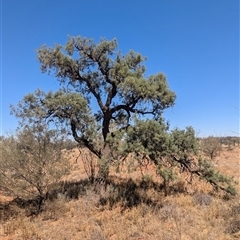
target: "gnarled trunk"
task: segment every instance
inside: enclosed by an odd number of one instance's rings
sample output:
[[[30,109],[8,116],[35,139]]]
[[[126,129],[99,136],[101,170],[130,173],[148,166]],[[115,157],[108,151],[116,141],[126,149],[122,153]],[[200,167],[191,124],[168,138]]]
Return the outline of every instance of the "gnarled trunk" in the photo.
[[[107,136],[109,133],[109,128],[111,117],[111,112],[108,110],[107,109],[104,113],[104,117],[102,127],[102,133],[104,141],[104,145],[101,151],[101,156],[99,159],[99,168],[98,177],[106,180],[109,174],[110,162],[110,156],[111,152],[109,144],[107,142]]]

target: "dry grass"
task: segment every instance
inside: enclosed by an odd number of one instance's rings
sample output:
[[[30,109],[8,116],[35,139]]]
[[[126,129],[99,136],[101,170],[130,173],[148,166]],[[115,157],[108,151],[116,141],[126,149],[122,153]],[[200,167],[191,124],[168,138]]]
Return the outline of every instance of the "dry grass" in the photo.
[[[139,171],[129,174],[127,172],[119,174],[112,173],[112,179],[115,179],[115,184],[109,185],[106,190],[100,188],[97,194],[90,186],[85,186],[86,191],[79,191],[78,199],[70,199],[66,200],[66,195],[58,194],[58,198],[46,202],[45,211],[35,217],[26,217],[24,210],[14,206],[5,206],[8,199],[0,198],[0,206],[2,222],[0,226],[0,239],[6,240],[27,239],[45,240],[54,239],[62,240],[69,239],[105,240],[103,239],[122,240],[128,239],[137,240],[172,240],[177,239],[188,240],[216,240],[240,239],[240,208],[239,195],[231,199],[226,199],[222,198],[217,194],[213,194],[211,187],[204,183],[194,180],[193,186],[182,186],[182,188],[187,189],[189,194],[177,192],[165,197],[163,193],[150,184],[143,189],[139,187],[140,183],[141,175]],[[227,147],[216,160],[216,167],[227,175],[233,175],[237,181],[240,176],[239,148],[237,147],[228,152]],[[65,180],[76,182],[87,177],[82,165],[81,158],[77,160],[73,157],[78,155],[77,151],[72,151],[72,156],[73,171]],[[149,166],[142,171],[146,179],[155,179],[154,170]],[[3,219],[7,211],[11,213],[8,218]],[[75,183],[75,187],[80,185],[80,183]]]

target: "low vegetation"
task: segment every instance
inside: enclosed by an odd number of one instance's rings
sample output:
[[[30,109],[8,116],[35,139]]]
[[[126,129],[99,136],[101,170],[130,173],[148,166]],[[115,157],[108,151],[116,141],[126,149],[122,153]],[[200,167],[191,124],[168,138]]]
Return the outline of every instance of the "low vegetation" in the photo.
[[[209,137],[202,139],[201,145],[202,149],[202,150],[206,156],[210,157],[211,161],[212,160],[217,157],[220,153],[222,149],[222,146],[219,140],[216,138],[212,136],[209,136]]]
[[[29,215],[29,209],[34,209],[34,201],[19,199],[5,201],[1,195],[0,213],[1,222],[0,233],[1,239],[87,239],[91,240],[96,239],[187,239],[239,239],[239,197],[214,191],[210,186],[194,177],[191,184],[186,183],[183,175],[176,177],[169,187],[169,194],[165,196],[163,180],[157,177],[156,172],[152,165],[143,166],[129,172],[128,167],[132,159],[120,166],[122,172],[116,173],[115,168],[111,168],[107,184],[100,182],[90,183],[84,168],[84,163],[81,156],[87,153],[86,149],[81,149],[82,155],[76,160],[79,155],[79,149],[74,149],[66,153],[71,156],[70,163],[72,167],[71,172],[50,191],[44,205],[43,211],[37,215]],[[237,146],[230,152],[223,146],[216,168],[227,175],[231,173],[237,180],[239,176],[239,163],[237,159],[240,150]]]

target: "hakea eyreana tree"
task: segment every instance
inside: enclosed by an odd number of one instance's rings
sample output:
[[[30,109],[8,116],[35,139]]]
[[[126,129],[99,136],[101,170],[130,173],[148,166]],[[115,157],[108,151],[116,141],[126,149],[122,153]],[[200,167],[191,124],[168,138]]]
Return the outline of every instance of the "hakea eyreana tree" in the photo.
[[[63,87],[58,93],[44,93],[39,90],[32,94],[27,95],[20,104],[20,108],[13,108],[13,111],[17,117],[23,117],[23,115],[34,119],[34,114],[41,114],[50,120],[58,121],[67,123],[74,139],[78,142],[85,145],[91,151],[100,159],[107,159],[110,151],[107,137],[112,130],[110,125],[114,124],[114,131],[118,131],[125,130],[131,123],[131,119],[134,114],[138,117],[145,116],[149,116],[159,120],[164,109],[173,106],[176,96],[169,88],[165,76],[161,73],[147,77],[145,75],[146,68],[142,64],[146,59],[141,54],[131,51],[125,55],[121,54],[117,49],[117,42],[115,39],[110,41],[103,39],[97,45],[90,39],[79,37],[70,37],[66,46],[56,45],[53,49],[43,45],[38,51],[38,58],[40,62],[42,72],[52,73],[59,81]]]
[[[59,91],[46,93],[39,90],[24,97],[17,107],[11,107],[15,116],[21,119],[24,125],[26,119],[28,124],[33,123],[40,117],[56,124],[62,124],[79,144],[83,145],[99,158],[100,176],[107,177],[111,162],[123,159],[131,153],[141,163],[141,159],[147,159],[156,165],[165,182],[172,178],[171,172],[166,169],[176,167],[205,179],[213,185],[218,186],[222,189],[228,189],[222,176],[213,171],[211,166],[202,161],[194,162],[192,156],[197,153],[197,142],[194,131],[191,127],[184,130],[176,129],[170,132],[168,124],[164,123],[162,116],[164,109],[173,106],[176,96],[169,88],[165,76],[161,73],[147,77],[145,76],[146,69],[143,64],[146,59],[141,54],[131,51],[125,55],[118,51],[116,39],[109,41],[102,39],[97,45],[90,39],[84,38],[80,37],[71,37],[65,46],[57,45],[53,48],[42,46],[38,51],[38,58],[40,62],[42,71],[55,75],[62,87]],[[223,185],[217,185],[222,181]]]

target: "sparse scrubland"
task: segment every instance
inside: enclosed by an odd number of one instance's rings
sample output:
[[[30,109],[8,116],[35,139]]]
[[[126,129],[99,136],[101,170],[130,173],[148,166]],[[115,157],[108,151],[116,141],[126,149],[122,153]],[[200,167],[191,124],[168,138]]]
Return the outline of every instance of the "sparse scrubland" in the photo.
[[[221,138],[211,137],[198,140],[192,127],[170,130],[169,124],[162,116],[164,109],[174,106],[176,94],[170,90],[165,75],[160,73],[146,77],[146,69],[142,63],[147,59],[140,54],[132,51],[124,55],[117,48],[117,39],[109,41],[103,39],[96,45],[93,40],[79,37],[71,37],[65,46],[57,45],[54,48],[43,46],[37,51],[42,72],[54,75],[60,83],[61,88],[56,92],[46,93],[39,89],[27,95],[15,106],[11,106],[11,111],[19,121],[19,126],[15,134],[0,138],[0,214],[1,220],[0,239],[87,239],[91,240],[114,239],[184,239],[216,239],[223,240],[240,238],[239,168],[239,138]],[[70,134],[75,142],[69,139]]]
[[[184,176],[172,182],[169,195],[165,196],[161,179],[156,179],[156,172],[152,164],[128,173],[127,162],[123,165],[121,174],[112,169],[106,189],[104,183],[91,184],[84,169],[84,160],[89,153],[86,149],[82,149],[79,157],[79,150],[75,148],[66,152],[67,156],[71,156],[70,163],[72,167],[71,173],[64,178],[46,200],[43,211],[37,215],[29,215],[33,202],[15,201],[11,202],[11,198],[1,195],[1,201],[0,210],[1,216],[0,239],[109,239],[223,239],[240,239],[240,208],[239,195],[233,196],[214,191],[206,182],[194,179],[191,185],[184,182]],[[240,148],[236,146],[230,151],[224,146],[215,163],[216,168],[226,175],[234,176],[235,180],[239,180],[239,170],[240,166],[239,157]]]

